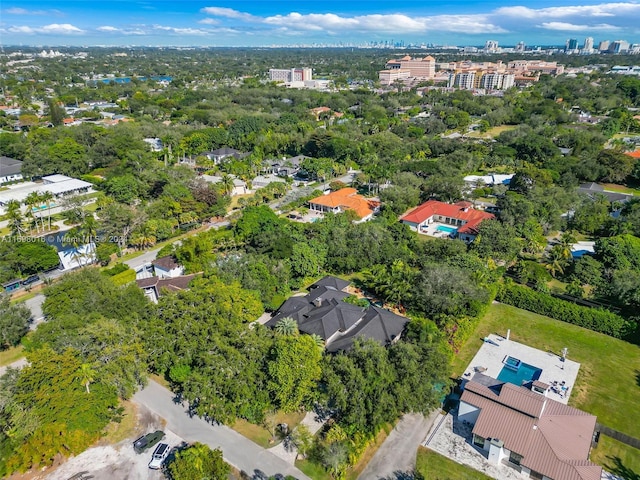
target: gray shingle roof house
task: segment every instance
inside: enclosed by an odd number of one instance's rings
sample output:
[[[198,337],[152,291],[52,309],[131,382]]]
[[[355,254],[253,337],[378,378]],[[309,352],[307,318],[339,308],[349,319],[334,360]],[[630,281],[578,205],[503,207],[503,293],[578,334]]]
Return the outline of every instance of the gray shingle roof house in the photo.
[[[290,317],[296,321],[300,332],[308,334],[315,334],[321,337],[325,342],[327,352],[334,352],[350,349],[357,338],[364,339],[372,339],[383,345],[388,345],[398,340],[409,320],[384,309],[373,306],[361,307],[342,301],[351,295],[343,291],[350,283],[336,277],[326,276],[311,286],[308,294],[304,296],[292,297],[283,303],[276,315],[265,324],[270,327],[274,327],[281,318]]]
[[[600,480],[602,468],[588,460],[597,417],[546,397],[549,385],[539,382],[534,382],[531,390],[524,387],[498,381],[477,372],[472,380],[465,384],[458,411],[458,420],[473,424],[473,444],[485,452],[490,462],[507,462],[532,478],[555,480]]]
[[[18,160],[8,157],[4,156],[0,156],[0,184],[16,181],[22,180],[22,162]]]

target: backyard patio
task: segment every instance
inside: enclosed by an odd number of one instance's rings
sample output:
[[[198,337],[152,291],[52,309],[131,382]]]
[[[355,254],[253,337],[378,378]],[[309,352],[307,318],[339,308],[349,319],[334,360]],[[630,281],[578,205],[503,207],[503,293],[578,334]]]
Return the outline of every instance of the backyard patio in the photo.
[[[545,352],[511,340],[496,334],[490,334],[485,338],[483,343],[462,376],[463,380],[470,380],[477,371],[494,378],[516,384],[520,384],[522,379],[533,380],[525,375],[529,373],[539,377],[532,379],[548,384],[551,388],[547,394],[548,397],[562,403],[567,404],[581,364],[568,359],[563,360],[560,352]],[[509,368],[505,363],[509,357],[520,361],[518,372],[513,368]]]

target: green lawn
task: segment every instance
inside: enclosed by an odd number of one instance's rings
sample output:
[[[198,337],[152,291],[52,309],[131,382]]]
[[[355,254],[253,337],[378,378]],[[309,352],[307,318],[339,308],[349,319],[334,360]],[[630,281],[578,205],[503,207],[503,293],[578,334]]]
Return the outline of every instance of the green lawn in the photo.
[[[491,478],[478,471],[457,463],[431,450],[421,446],[418,450],[417,455],[416,472],[426,480],[490,480]]]
[[[270,448],[281,442],[279,438],[274,441],[276,442],[271,443],[272,437],[268,430],[261,425],[253,424],[242,419],[239,419],[230,427],[234,430],[264,448]],[[289,413],[277,412],[275,424],[285,423],[288,425],[290,430],[296,427],[307,414],[299,412]]]
[[[482,133],[476,130],[465,135],[469,137],[476,138],[493,138],[499,136],[502,132],[512,130],[516,128],[516,126],[510,125],[504,125],[491,128],[486,132]]]
[[[640,196],[640,190],[632,188],[617,184],[607,183],[602,184],[605,190],[621,193],[634,195],[635,196]]]
[[[493,304],[469,340],[461,349],[452,366],[452,374],[459,377],[482,344],[482,338],[491,333],[506,334],[507,327],[511,329],[511,339],[544,351],[560,352],[563,347],[568,347],[568,358],[581,363],[579,374],[570,399],[570,405],[596,415],[598,422],[637,438],[640,431],[640,415],[630,413],[637,412],[640,401],[640,346],[513,307],[501,304]],[[603,464],[607,464],[604,459],[608,456],[617,457],[627,462],[624,466],[640,473],[640,451],[621,445],[613,449],[612,442],[606,441],[599,445],[596,458]]]
[[[25,356],[24,351],[23,345],[18,345],[17,347],[13,347],[5,350],[0,351],[0,367],[8,365],[20,359]]]

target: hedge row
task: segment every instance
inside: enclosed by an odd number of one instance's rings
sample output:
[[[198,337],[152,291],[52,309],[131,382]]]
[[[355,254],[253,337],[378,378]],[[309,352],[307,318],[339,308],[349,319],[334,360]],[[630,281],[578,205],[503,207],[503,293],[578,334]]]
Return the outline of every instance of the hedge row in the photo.
[[[527,287],[514,284],[503,284],[500,289],[496,298],[497,301],[550,317],[554,319],[573,324],[617,338],[622,338],[629,332],[631,325],[626,319],[610,311],[580,306],[564,300],[556,298],[548,294],[535,291]]]

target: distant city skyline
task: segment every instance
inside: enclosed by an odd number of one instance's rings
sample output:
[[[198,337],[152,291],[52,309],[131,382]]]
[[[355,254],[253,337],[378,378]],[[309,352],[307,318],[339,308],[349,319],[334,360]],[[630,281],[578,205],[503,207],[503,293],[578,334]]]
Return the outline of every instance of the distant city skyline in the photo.
[[[640,43],[640,3],[633,1],[620,2],[548,0],[516,0],[512,2],[459,0],[455,2],[431,2],[408,0],[403,2],[355,1],[294,2],[279,0],[241,1],[221,1],[113,0],[106,2],[83,0],[54,1],[50,0],[3,0],[0,10],[0,41],[3,45],[136,46],[268,46],[341,44],[360,45],[370,42],[402,42],[406,44],[483,45],[486,40],[496,40],[501,45],[515,45],[521,41],[529,45],[564,45],[568,38],[575,38],[581,46],[586,37],[593,37],[596,46],[600,40],[625,40],[631,43]]]

